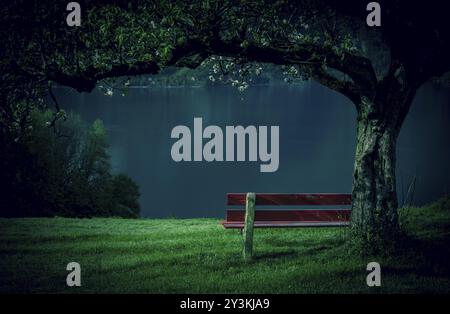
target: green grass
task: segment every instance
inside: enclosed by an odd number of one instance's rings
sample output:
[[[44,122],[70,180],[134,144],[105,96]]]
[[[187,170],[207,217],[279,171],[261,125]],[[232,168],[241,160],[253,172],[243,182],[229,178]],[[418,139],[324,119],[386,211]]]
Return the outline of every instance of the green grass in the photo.
[[[412,248],[391,257],[368,256],[364,257],[354,252],[347,228],[308,229],[257,229],[255,233],[255,260],[246,264],[241,258],[242,240],[237,230],[224,230],[217,219],[150,219],[133,220],[119,219],[76,219],[56,218],[0,219],[0,293],[228,293],[450,293],[450,201],[446,199],[427,207],[403,209],[401,213],[403,227],[414,237]],[[372,261],[380,262],[382,270],[382,286],[373,288],[366,287],[366,264]],[[68,273],[65,269],[67,264],[73,261],[80,263],[82,272],[82,287],[68,288],[65,282]]]

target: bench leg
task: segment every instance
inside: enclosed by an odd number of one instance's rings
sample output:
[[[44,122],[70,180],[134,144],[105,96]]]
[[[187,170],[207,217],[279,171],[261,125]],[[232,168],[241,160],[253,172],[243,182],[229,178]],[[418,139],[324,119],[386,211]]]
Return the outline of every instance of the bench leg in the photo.
[[[245,221],[243,233],[244,242],[243,255],[244,260],[251,260],[253,253],[253,232],[255,213],[255,200],[256,198],[255,193],[247,193],[246,200],[246,206]]]

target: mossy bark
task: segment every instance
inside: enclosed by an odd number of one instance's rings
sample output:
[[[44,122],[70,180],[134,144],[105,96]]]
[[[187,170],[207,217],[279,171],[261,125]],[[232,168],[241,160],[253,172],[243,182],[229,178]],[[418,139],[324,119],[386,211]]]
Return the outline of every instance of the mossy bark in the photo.
[[[384,127],[376,120],[372,120],[360,117],[358,117],[357,128],[357,142],[355,160],[353,181],[352,218],[352,226],[359,233],[365,237],[385,237],[387,233],[395,232],[398,227],[395,164],[395,148],[398,132],[390,127]]]
[[[400,91],[392,91],[391,95],[384,93],[373,100],[363,97],[357,107],[357,138],[353,180],[352,201],[352,230],[363,240],[370,243],[385,243],[394,240],[399,231],[398,210],[398,204],[396,190],[396,177],[395,173],[396,161],[396,144],[400,129],[411,103],[413,93],[406,89],[404,93]]]

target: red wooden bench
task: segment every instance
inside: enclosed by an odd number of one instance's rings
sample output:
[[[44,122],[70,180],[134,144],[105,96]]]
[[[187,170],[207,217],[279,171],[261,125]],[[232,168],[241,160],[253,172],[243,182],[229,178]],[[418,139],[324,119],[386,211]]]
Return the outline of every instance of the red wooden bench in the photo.
[[[256,204],[254,227],[260,228],[273,227],[329,227],[348,226],[350,222],[351,209],[341,208],[338,206],[351,205],[351,194],[345,194],[260,194],[256,193]],[[224,228],[233,228],[244,229],[245,209],[243,209],[227,209],[225,220],[221,222]],[[281,210],[268,209],[258,210],[258,205],[273,206],[293,206],[297,205],[308,206],[331,206],[336,206],[339,208],[325,209],[296,209],[290,210],[280,209]],[[238,205],[243,205],[245,208],[246,198],[246,193],[231,193],[227,195],[227,205],[231,206]]]

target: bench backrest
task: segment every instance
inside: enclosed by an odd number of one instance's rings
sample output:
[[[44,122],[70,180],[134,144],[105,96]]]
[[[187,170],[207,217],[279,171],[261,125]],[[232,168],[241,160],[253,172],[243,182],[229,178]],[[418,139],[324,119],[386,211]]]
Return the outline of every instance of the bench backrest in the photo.
[[[351,194],[298,194],[256,193],[256,205],[275,206],[292,206],[296,205],[300,206],[346,206],[351,205]],[[256,210],[255,215],[255,221],[350,221],[351,209],[338,208],[326,209],[306,209],[284,210]],[[227,196],[227,205],[232,206],[237,205],[241,205],[245,207],[246,197],[246,193],[229,193]],[[245,216],[245,209],[231,209],[227,210],[226,221],[231,222],[236,222],[243,221]]]
[[[351,194],[289,194],[267,193],[256,193],[256,205],[351,205]],[[227,193],[227,205],[245,205],[246,199],[246,193]]]

